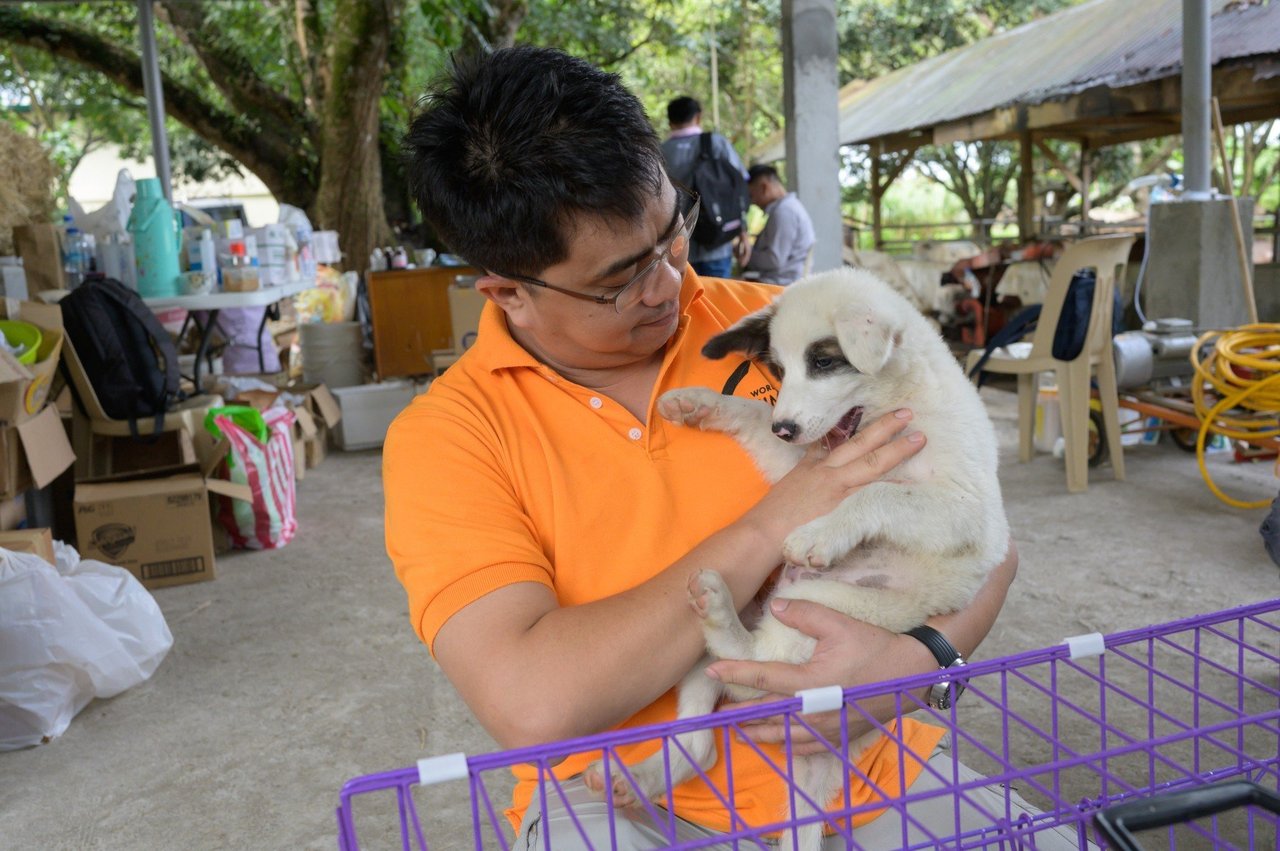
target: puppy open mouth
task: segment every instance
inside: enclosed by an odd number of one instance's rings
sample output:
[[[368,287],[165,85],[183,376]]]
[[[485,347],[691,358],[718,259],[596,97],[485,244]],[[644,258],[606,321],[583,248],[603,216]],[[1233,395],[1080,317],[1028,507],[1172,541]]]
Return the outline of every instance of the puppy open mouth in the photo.
[[[861,422],[863,414],[863,407],[857,406],[848,411],[822,439],[826,448],[830,451],[847,441],[855,434]]]

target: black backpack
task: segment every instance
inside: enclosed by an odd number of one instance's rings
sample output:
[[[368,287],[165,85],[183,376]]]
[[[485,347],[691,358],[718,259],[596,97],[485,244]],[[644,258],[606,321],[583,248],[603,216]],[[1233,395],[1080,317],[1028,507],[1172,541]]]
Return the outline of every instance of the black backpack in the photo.
[[[173,340],[138,294],[112,278],[92,277],[60,301],[64,330],[106,414],[115,419],[128,420],[132,436],[138,437],[137,419],[154,417],[154,433],[159,435],[165,414],[171,402],[182,398],[179,388],[178,357]],[[67,380],[74,392],[74,382]]]
[[[701,198],[701,210],[692,235],[693,242],[703,248],[713,248],[723,245],[738,236],[743,230],[750,201],[745,179],[740,171],[728,160],[715,155],[710,131],[701,134],[699,152],[692,175],[690,188]]]

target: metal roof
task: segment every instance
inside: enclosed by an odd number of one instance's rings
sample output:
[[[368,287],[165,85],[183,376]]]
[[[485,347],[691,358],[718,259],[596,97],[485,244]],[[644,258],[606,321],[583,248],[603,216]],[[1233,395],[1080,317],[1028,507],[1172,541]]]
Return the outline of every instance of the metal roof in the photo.
[[[840,136],[843,145],[880,141],[888,150],[936,141],[1009,137],[1011,120],[1030,127],[1024,117],[991,124],[991,114],[1062,100],[1097,89],[1117,90],[1180,76],[1182,0],[1093,0],[871,80],[850,82],[839,92]],[[1220,68],[1243,63],[1252,65],[1254,80],[1280,79],[1280,0],[1210,0],[1213,76]],[[755,158],[769,162],[785,156],[784,134],[778,133],[760,146]],[[1147,135],[1168,135],[1167,115]],[[1052,135],[1049,123],[1041,122],[1036,133],[1041,138]],[[938,128],[959,123],[975,125],[966,129],[953,126],[938,139]],[[1094,128],[1085,127],[1067,135],[1089,135]]]

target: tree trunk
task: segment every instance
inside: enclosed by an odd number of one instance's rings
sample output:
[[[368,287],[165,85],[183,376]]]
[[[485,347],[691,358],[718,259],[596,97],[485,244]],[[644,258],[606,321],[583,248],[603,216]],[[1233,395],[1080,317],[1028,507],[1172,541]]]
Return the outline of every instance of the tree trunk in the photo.
[[[320,179],[314,209],[317,227],[339,231],[345,257],[344,268],[365,272],[372,249],[391,237],[383,204],[382,179],[378,140],[380,100],[393,28],[399,21],[401,0],[338,0],[332,17],[343,26],[331,28],[328,49],[329,82],[324,101],[319,141]]]

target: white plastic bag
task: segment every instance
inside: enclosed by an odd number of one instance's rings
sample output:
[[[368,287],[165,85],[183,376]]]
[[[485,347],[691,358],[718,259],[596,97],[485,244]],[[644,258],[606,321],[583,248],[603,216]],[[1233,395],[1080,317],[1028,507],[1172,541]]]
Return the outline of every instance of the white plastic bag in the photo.
[[[109,698],[151,677],[173,644],[172,635],[153,596],[127,570],[97,561],[81,560],[74,548],[55,541],[56,568],[35,555],[0,549],[0,750],[12,750],[45,742],[63,733],[74,716],[94,697]]]

